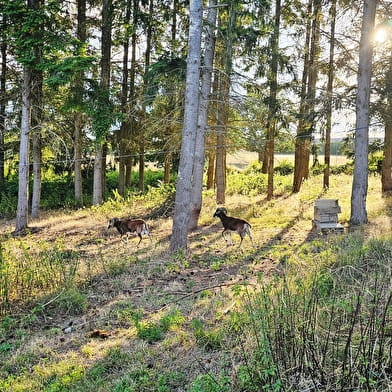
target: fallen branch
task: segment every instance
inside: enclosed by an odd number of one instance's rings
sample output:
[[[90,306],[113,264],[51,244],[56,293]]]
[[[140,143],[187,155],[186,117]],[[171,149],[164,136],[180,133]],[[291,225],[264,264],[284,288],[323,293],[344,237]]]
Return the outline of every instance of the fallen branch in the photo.
[[[227,287],[238,285],[249,286],[255,286],[255,285],[245,282],[241,283],[238,282],[234,283],[224,283],[206,287],[195,290],[190,293],[189,293],[166,304],[162,307],[157,310],[148,313],[161,311],[165,309],[170,305],[177,303],[185,299],[200,293],[206,290],[210,290],[218,288]],[[166,293],[169,294],[171,293]]]

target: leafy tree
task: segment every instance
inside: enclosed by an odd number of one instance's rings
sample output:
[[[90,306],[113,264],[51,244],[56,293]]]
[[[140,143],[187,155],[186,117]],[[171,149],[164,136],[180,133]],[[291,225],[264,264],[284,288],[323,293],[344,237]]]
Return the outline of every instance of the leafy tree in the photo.
[[[32,95],[34,91],[38,92],[42,88],[34,89],[32,84],[34,80],[40,85],[41,76],[37,76],[43,70],[51,68],[56,60],[55,54],[67,47],[67,37],[60,25],[62,21],[59,4],[56,0],[45,4],[39,0],[28,0],[27,3],[20,1],[11,2],[4,4],[3,14],[10,22],[8,27],[9,49],[13,56],[23,67],[22,107],[21,122],[21,131],[19,153],[19,180],[18,201],[16,225],[15,233],[23,233],[28,226],[28,206],[29,192],[28,188],[29,172],[29,152],[30,134],[32,130],[31,116],[32,100]]]

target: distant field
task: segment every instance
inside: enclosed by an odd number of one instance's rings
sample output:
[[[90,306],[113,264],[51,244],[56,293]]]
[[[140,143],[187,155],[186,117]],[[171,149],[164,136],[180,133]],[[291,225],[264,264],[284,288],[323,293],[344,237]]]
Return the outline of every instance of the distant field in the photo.
[[[257,153],[254,152],[240,151],[235,152],[235,153],[227,155],[227,166],[235,167],[240,170],[244,169],[252,162],[257,161],[258,157]],[[285,161],[290,161],[294,163],[294,154],[276,154],[275,157],[275,166],[279,165],[280,162]],[[337,166],[346,163],[347,159],[345,156],[337,155],[331,155],[331,166]],[[324,163],[324,156],[319,154],[318,159],[320,163]],[[312,156],[311,161],[312,163]]]

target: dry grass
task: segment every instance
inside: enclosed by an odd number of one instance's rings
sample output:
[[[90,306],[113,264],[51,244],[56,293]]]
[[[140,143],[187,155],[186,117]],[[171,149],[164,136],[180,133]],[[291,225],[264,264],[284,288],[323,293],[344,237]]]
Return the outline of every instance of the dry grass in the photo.
[[[5,255],[24,244],[32,258],[44,249],[42,243],[61,244],[61,250],[78,251],[78,269],[72,282],[88,301],[86,311],[73,313],[71,308],[60,307],[57,290],[36,297],[27,307],[15,298],[11,298],[12,315],[30,315],[28,320],[21,318],[0,340],[0,358],[4,365],[0,369],[0,379],[8,377],[10,385],[4,391],[80,390],[113,391],[125,374],[132,374],[139,383],[139,391],[158,391],[158,377],[164,375],[169,391],[185,391],[198,375],[210,373],[217,377],[235,361],[236,352],[230,352],[234,342],[226,341],[219,335],[230,322],[230,315],[239,300],[233,289],[245,284],[256,286],[282,274],[282,257],[289,252],[293,252],[315,236],[312,232],[313,204],[317,197],[338,198],[342,209],[341,222],[347,224],[350,212],[351,177],[343,176],[332,177],[330,192],[321,192],[321,178],[316,178],[304,185],[300,194],[285,195],[268,202],[263,195],[252,198],[238,195],[228,197],[226,206],[231,214],[244,217],[252,222],[255,248],[245,238],[242,250],[226,246],[221,236],[221,223],[211,216],[216,206],[213,197],[206,195],[200,219],[201,227],[189,236],[189,254],[170,255],[168,251],[171,226],[170,217],[148,221],[153,235],[153,243],[143,240],[139,249],[135,248],[136,238],[124,246],[116,232],[106,229],[107,219],[112,215],[142,215],[139,203],[132,203],[115,212],[105,209],[50,213],[33,223],[38,231],[22,239],[15,239],[8,235],[13,227],[13,221],[1,225],[2,246]],[[367,228],[370,237],[391,230],[391,221],[388,215],[390,200],[381,198],[379,177],[371,177],[370,181],[368,203],[370,223]],[[142,328],[159,326],[160,320],[176,311],[183,317],[183,321],[171,321],[162,338],[153,343],[137,337]],[[102,329],[111,333],[108,339],[91,339],[88,334],[95,329]],[[200,320],[206,331],[197,334],[191,324],[194,319]],[[52,380],[61,380],[70,377],[69,385],[56,390]],[[134,319],[137,311],[141,314],[143,325],[138,326]],[[28,310],[37,303],[43,305],[32,315]],[[61,330],[72,321],[72,333],[66,333]],[[144,374],[148,382],[137,375]],[[239,239],[233,236],[237,244]]]

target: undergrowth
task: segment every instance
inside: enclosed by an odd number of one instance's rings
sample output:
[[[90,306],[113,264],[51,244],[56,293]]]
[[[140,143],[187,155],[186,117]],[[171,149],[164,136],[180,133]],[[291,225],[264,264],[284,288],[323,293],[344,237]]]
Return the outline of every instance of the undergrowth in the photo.
[[[250,168],[248,185],[244,185],[244,195],[235,194],[227,198],[230,211],[251,221],[256,244],[253,248],[246,242],[241,249],[224,247],[219,224],[211,216],[216,203],[212,191],[205,191],[200,232],[192,233],[190,253],[167,254],[168,231],[164,230],[173,201],[174,187],[161,185],[144,194],[133,194],[123,197],[114,192],[104,205],[85,210],[74,218],[71,214],[59,217],[69,226],[49,237],[32,233],[23,238],[2,237],[0,248],[0,391],[30,391],[171,392],[334,391],[390,391],[392,387],[392,362],[390,353],[392,342],[392,237],[367,235],[366,230],[337,236],[312,236],[298,242],[295,236],[311,224],[313,201],[319,197],[338,197],[342,207],[350,201],[344,176],[331,179],[334,188],[327,193],[320,191],[320,177],[307,181],[299,195],[290,195],[282,180],[282,194],[268,202],[245,189],[261,175],[255,168]],[[138,250],[131,244],[125,245],[115,236],[104,230],[107,216],[146,216],[154,227],[157,239]],[[389,203],[374,191],[369,196],[372,220],[384,214]],[[91,328],[101,328],[110,331],[106,338],[89,338]],[[74,228],[76,221],[91,220],[91,224],[81,233]],[[67,324],[76,329],[67,334],[62,330]],[[370,189],[378,189],[371,178]],[[233,172],[231,178],[236,181],[237,173]]]
[[[391,254],[392,238],[374,239],[367,241],[357,234],[328,241],[314,248],[306,266],[298,264],[297,260],[301,255],[293,255],[286,267],[283,279],[272,281],[255,291],[247,291],[241,295],[241,311],[232,315],[233,326],[240,343],[243,364],[233,380],[236,386],[233,390],[254,391],[264,390],[275,391],[389,391],[392,385],[392,359],[390,354],[392,318],[392,291]]]

